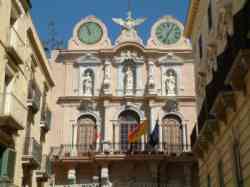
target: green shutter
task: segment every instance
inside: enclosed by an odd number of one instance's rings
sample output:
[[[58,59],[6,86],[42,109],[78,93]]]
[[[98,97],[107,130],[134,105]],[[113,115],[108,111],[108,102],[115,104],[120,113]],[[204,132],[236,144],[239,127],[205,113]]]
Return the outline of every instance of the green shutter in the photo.
[[[51,111],[48,110],[47,114],[48,116],[47,115],[48,121],[48,127],[50,130],[51,126],[52,115]]]
[[[4,152],[3,155],[2,159],[1,172],[1,176],[8,177],[9,180],[13,180],[14,174],[15,164],[16,156],[16,152],[12,149],[7,148]]]
[[[2,172],[2,168],[3,158],[4,152],[6,148],[7,147],[3,147],[1,144],[0,147],[0,176]]]

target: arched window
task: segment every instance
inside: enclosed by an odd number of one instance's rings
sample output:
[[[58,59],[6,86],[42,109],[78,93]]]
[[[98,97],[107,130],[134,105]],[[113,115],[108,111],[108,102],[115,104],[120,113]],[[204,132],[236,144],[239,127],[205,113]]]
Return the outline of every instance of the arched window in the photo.
[[[135,111],[131,110],[125,110],[119,115],[120,133],[120,147],[121,151],[126,152],[130,150],[139,150],[141,146],[140,141],[137,143],[133,145],[129,145],[128,140],[128,136],[129,132],[131,132],[140,122],[140,118],[138,114]]]
[[[176,72],[172,69],[170,69],[166,71],[165,76],[165,85],[166,95],[169,96],[176,96],[177,94],[177,76]]]
[[[88,70],[85,70],[82,76],[82,91],[84,96],[93,96],[94,92],[94,72],[90,69],[86,69]]]
[[[78,151],[83,152],[87,152],[91,150],[95,149],[96,143],[96,120],[93,116],[89,115],[82,115],[78,120],[77,139],[77,145]]]
[[[166,151],[170,153],[181,153],[183,149],[183,131],[181,119],[178,116],[174,115],[167,115],[163,118],[162,123],[162,137],[163,147],[164,151]]]

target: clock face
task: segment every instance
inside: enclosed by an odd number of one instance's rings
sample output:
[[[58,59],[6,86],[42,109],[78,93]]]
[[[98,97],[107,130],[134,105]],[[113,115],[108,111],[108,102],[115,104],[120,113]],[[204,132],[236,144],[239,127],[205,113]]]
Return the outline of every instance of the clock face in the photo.
[[[88,44],[94,44],[100,41],[102,37],[103,33],[102,29],[100,25],[94,22],[88,22],[86,23],[85,23],[81,26],[80,27],[78,33],[79,40],[83,43]]]
[[[180,27],[176,24],[171,22],[164,22],[166,23],[162,23],[156,28],[156,32],[155,33],[158,40],[163,44],[170,45],[168,44],[173,44],[179,41],[179,40],[181,36],[181,31]]]

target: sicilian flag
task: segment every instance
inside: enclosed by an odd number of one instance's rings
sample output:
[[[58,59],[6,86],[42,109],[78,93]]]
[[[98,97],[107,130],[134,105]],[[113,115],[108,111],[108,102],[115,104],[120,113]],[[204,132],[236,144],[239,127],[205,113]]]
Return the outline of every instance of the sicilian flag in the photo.
[[[138,141],[139,139],[140,141],[141,136],[147,133],[148,125],[148,123],[146,119],[143,123],[139,124],[133,129],[128,133],[128,142],[130,143],[134,143]]]
[[[151,145],[153,147],[157,145],[158,143],[159,145],[159,121],[157,118],[155,126],[151,134],[150,133],[149,141],[149,145]]]

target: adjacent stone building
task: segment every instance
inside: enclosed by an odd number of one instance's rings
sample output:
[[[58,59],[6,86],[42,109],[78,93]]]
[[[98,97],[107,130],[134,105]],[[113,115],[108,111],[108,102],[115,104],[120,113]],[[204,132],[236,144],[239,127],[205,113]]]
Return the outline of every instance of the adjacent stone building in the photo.
[[[193,47],[195,62],[195,77],[196,85],[198,122],[192,133],[192,150],[199,160],[200,187],[219,186],[245,187],[250,186],[250,104],[250,22],[250,2],[247,0],[222,0],[218,1],[214,0],[191,0],[185,31],[185,35],[191,38]]]
[[[125,186],[151,186],[192,187],[196,186],[196,162],[190,151],[190,134],[196,119],[193,61],[191,47],[187,39],[183,37],[183,25],[171,16],[162,17],[152,26],[151,35],[146,45],[143,42],[135,28],[143,23],[146,19],[133,19],[130,11],[127,19],[112,19],[123,28],[113,45],[108,36],[108,29],[101,20],[93,16],[86,17],[75,26],[72,37],[68,43],[68,48],[53,51],[51,62],[52,69],[56,82],[56,86],[53,93],[53,126],[48,139],[52,147],[50,157],[53,163],[53,170],[54,176],[53,185],[58,187],[70,184],[77,186],[97,185],[118,187]],[[128,144],[128,133],[138,124],[146,120],[149,122],[149,128],[146,134],[142,136],[138,143]],[[160,127],[159,134],[160,143],[154,147],[148,145],[149,135],[153,130],[158,118]]]
[[[48,160],[46,155],[48,148],[46,145],[46,134],[50,128],[50,122],[51,112],[49,104],[49,98],[51,89],[54,85],[54,83],[46,56],[31,19],[30,12],[31,5],[29,0],[0,0],[0,82],[0,187],[19,186],[28,186],[30,187],[41,186],[47,181],[48,175]]]

